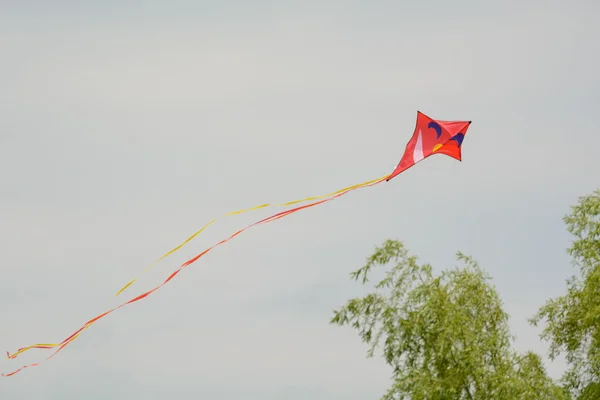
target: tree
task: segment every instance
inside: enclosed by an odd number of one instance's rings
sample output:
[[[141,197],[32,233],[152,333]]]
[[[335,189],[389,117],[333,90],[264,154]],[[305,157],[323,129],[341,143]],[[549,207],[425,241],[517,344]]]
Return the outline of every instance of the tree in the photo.
[[[563,378],[563,382],[577,399],[600,399],[600,189],[588,195],[580,198],[578,204],[572,207],[570,214],[564,217],[567,229],[575,238],[567,253],[572,256],[574,266],[579,267],[580,277],[574,276],[567,280],[567,293],[563,296],[548,301],[530,321],[536,326],[541,320],[546,320],[546,326],[542,332],[541,338],[550,342],[550,355],[552,359],[561,354],[565,354],[569,367]]]
[[[458,258],[465,266],[443,272],[435,277],[429,264],[419,265],[415,256],[410,256],[401,242],[388,240],[368,258],[366,265],[351,274],[352,278],[366,284],[374,266],[392,264],[381,280],[375,284],[375,291],[363,297],[351,299],[335,313],[330,322],[339,325],[350,325],[358,331],[362,340],[369,345],[368,356],[373,356],[376,348],[381,345],[384,359],[393,368],[393,383],[382,399],[439,400],[516,400],[567,399],[566,394],[547,377],[539,357],[532,353],[518,355],[511,350],[508,316],[503,310],[499,296],[493,287],[487,282],[488,278],[473,259],[458,252]]]

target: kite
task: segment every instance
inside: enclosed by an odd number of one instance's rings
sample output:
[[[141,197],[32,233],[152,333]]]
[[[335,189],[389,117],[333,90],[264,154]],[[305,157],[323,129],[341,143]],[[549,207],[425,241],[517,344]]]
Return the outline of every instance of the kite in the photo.
[[[462,162],[462,156],[461,152],[463,140],[472,121],[449,121],[435,120],[418,111],[415,129],[405,148],[404,154],[392,173],[379,178],[341,189],[326,195],[309,197],[280,204],[264,204],[250,208],[231,212],[222,217],[235,215],[271,206],[289,206],[309,201],[313,202],[282,211],[242,228],[227,238],[220,241],[188,260],[175,269],[161,284],[91,319],[60,343],[46,343],[30,345],[19,349],[13,353],[7,352],[8,359],[14,359],[24,352],[34,349],[57,349],[43,361],[49,360],[77,338],[99,320],[119,309],[143,299],[160,289],[187,267],[215,248],[229,241],[252,227],[272,222],[302,210],[322,204],[341,197],[352,191],[363,188],[370,187],[386,182],[428,157],[435,154],[443,154]],[[218,219],[214,219],[183,242],[165,254],[143,272],[147,271],[159,262],[183,247]],[[26,368],[37,366],[41,363],[33,363],[22,367],[10,373],[2,373],[4,377],[12,376]],[[125,285],[117,294],[122,293],[135,282],[137,277]]]

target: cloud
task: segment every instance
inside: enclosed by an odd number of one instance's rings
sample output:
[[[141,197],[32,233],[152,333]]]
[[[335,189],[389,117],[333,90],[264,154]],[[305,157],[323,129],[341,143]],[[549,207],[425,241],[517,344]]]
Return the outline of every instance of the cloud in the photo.
[[[214,217],[238,208],[322,194],[391,172],[413,128],[416,109],[440,119],[473,119],[464,147],[463,163],[434,156],[395,180],[251,230],[206,256],[158,293],[101,321],[49,363],[16,376],[0,388],[0,398],[78,398],[93,391],[103,398],[140,395],[151,398],[205,394],[214,398],[261,397],[363,398],[382,394],[390,372],[378,359],[364,360],[365,349],[353,332],[327,325],[330,311],[361,290],[346,278],[384,238],[397,238],[435,268],[451,267],[456,249],[473,254],[491,274],[506,304],[520,347],[544,352],[535,332],[523,322],[547,297],[559,295],[571,270],[563,250],[569,241],[560,219],[577,197],[595,189],[597,135],[592,107],[597,101],[595,2],[572,5],[540,3],[487,5],[468,3],[350,5],[346,2],[221,6],[198,2],[90,5],[80,9],[68,2],[32,9],[10,6],[0,24],[3,90],[0,96],[0,238],[3,260],[0,270],[0,343],[8,350],[39,341],[60,340],[88,319],[124,299],[112,296],[126,281]],[[145,276],[126,296],[133,296],[167,276],[180,262],[276,209],[269,209],[219,221],[197,239]],[[43,356],[36,352],[16,361],[0,360],[2,371]]]

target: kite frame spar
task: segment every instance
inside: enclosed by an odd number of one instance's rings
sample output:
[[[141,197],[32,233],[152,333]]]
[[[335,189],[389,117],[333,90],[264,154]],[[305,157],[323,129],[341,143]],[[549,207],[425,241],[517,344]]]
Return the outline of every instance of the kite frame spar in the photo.
[[[85,330],[104,317],[125,306],[143,299],[164,286],[184,269],[215,248],[229,241],[243,232],[255,226],[269,223],[299,211],[319,205],[341,197],[354,190],[377,185],[384,181],[388,181],[407,169],[433,154],[444,154],[460,161],[462,160],[461,151],[462,141],[472,121],[447,121],[435,120],[418,111],[415,130],[405,149],[404,155],[392,173],[379,178],[338,190],[327,195],[310,197],[281,204],[264,204],[250,208],[227,213],[223,217],[234,215],[271,206],[287,206],[319,199],[321,200],[280,212],[258,221],[239,230],[227,238],[218,242],[182,264],[159,285],[135,297],[130,300],[99,315],[83,324],[78,330],[59,343],[36,344],[21,348],[12,354],[7,352],[8,358],[13,359],[25,352],[32,349],[57,349],[44,360],[49,360],[62,350],[73,341]],[[153,264],[144,270],[142,274],[146,272],[159,262],[184,246],[217,220],[217,218],[207,224],[179,245],[163,255]],[[6,377],[15,375],[24,369],[40,365],[40,363],[33,363],[22,367],[10,373],[1,375]],[[133,284],[139,278],[134,278],[116,294],[120,294]],[[434,139],[431,133],[431,129],[437,134]]]

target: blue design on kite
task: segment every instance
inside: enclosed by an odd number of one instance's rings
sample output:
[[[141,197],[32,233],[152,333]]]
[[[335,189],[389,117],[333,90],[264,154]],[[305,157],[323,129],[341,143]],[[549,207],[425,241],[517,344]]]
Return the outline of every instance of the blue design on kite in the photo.
[[[439,139],[442,133],[442,129],[440,125],[437,122],[433,121],[428,124],[428,128],[433,128],[436,132],[438,140]]]
[[[458,147],[461,147],[464,137],[464,134],[462,133],[458,133],[452,137],[451,140],[455,140],[458,144]]]

